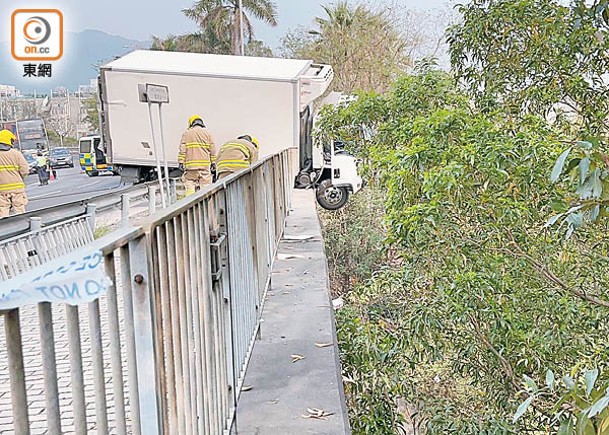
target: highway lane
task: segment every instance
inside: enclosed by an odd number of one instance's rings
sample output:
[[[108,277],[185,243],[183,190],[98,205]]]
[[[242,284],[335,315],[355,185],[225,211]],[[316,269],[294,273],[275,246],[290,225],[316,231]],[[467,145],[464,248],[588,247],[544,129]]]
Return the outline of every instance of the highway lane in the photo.
[[[125,187],[122,183],[120,177],[109,174],[100,175],[96,177],[90,177],[81,171],[77,157],[74,157],[75,168],[57,168],[57,180],[50,180],[48,185],[40,186],[37,174],[29,175],[26,179],[26,192],[28,197],[28,201],[27,211],[33,211],[52,206],[79,200],[87,199],[96,194],[106,193],[112,190]]]

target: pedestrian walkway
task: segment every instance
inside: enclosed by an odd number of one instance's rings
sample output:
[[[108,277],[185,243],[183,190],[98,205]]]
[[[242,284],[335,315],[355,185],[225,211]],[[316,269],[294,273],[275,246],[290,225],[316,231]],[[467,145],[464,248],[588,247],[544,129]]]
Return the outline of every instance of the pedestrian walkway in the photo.
[[[241,394],[237,414],[237,435],[350,434],[341,377],[334,318],[329,292],[327,265],[313,191],[294,190],[292,200],[292,211],[288,217],[284,236],[279,246],[277,258],[273,268],[272,283],[263,312],[259,339],[255,344],[244,382],[244,390]]]

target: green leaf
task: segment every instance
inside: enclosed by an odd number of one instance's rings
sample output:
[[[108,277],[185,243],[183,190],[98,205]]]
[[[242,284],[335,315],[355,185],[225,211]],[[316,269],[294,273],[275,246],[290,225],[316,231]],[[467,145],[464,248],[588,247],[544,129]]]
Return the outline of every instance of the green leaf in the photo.
[[[583,184],[588,176],[590,164],[590,158],[591,157],[587,156],[580,160],[579,168],[580,180],[580,184]]]
[[[555,376],[552,370],[547,370],[546,375],[545,382],[547,387],[552,390],[554,387],[555,380]]]
[[[575,430],[575,435],[595,435],[593,424],[585,413],[580,413],[577,417],[577,422]]]
[[[565,170],[566,173],[570,173],[573,169],[579,165],[582,159],[580,158],[574,158],[570,160]]]
[[[571,148],[569,148],[562,153],[557,160],[552,171],[550,178],[551,182],[554,183],[558,180],[563,170],[564,165],[567,158],[571,150]]]
[[[533,392],[537,392],[538,391],[538,387],[534,380],[528,376],[527,375],[523,375],[526,384],[528,388],[532,390]]]
[[[560,427],[559,432],[558,430],[557,435],[571,435],[573,434],[574,424],[572,417],[570,417],[566,420],[563,420]]]
[[[590,210],[589,218],[591,222],[595,222],[598,217],[600,213],[600,206],[599,204],[595,204]]]
[[[529,396],[525,401],[521,403],[516,412],[513,418],[513,422],[515,423],[526,411],[532,402],[534,400],[535,396]]]
[[[575,387],[575,383],[571,377],[569,376],[564,376],[563,379],[563,381],[568,390],[572,391]]]
[[[563,215],[563,213],[561,213],[550,217],[544,226],[547,227],[549,227],[555,224]]]
[[[601,171],[597,168],[592,175],[592,196],[595,198],[600,198],[603,188],[602,189],[602,184],[600,176],[601,176]]]
[[[598,368],[597,368],[590,370],[586,371],[585,376],[586,392],[586,396],[589,397],[594,387],[594,385],[598,377],[599,372]]]
[[[584,149],[589,150],[593,148],[593,144],[591,142],[587,141],[577,141],[576,144],[580,147]]]
[[[589,409],[587,413],[588,417],[592,418],[596,416],[605,410],[609,404],[609,398],[608,396],[604,396],[594,403]]]

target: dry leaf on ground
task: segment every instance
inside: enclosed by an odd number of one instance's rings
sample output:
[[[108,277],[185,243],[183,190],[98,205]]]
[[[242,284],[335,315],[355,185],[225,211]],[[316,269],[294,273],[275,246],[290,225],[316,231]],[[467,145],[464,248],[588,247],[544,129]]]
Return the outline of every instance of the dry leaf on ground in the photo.
[[[312,408],[307,408],[308,415],[302,415],[303,418],[311,418],[316,419],[327,420],[327,417],[332,415],[335,413],[329,412],[328,412],[322,409]]]
[[[293,354],[291,355],[292,361],[292,363],[294,363],[301,360],[305,359],[305,357],[297,354]]]
[[[317,348],[322,348],[332,346],[333,344],[333,342],[328,342],[330,343],[315,343],[315,346],[319,347]]]

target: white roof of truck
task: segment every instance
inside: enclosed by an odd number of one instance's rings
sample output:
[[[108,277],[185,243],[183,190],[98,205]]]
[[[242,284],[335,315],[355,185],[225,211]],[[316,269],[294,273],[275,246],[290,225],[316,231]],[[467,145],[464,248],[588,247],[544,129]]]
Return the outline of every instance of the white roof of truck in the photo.
[[[308,60],[304,60],[223,55],[159,51],[137,50],[102,66],[102,69],[108,69],[122,71],[144,72],[172,74],[184,74],[202,76],[224,76],[274,80],[294,80],[304,73],[312,62]]]

